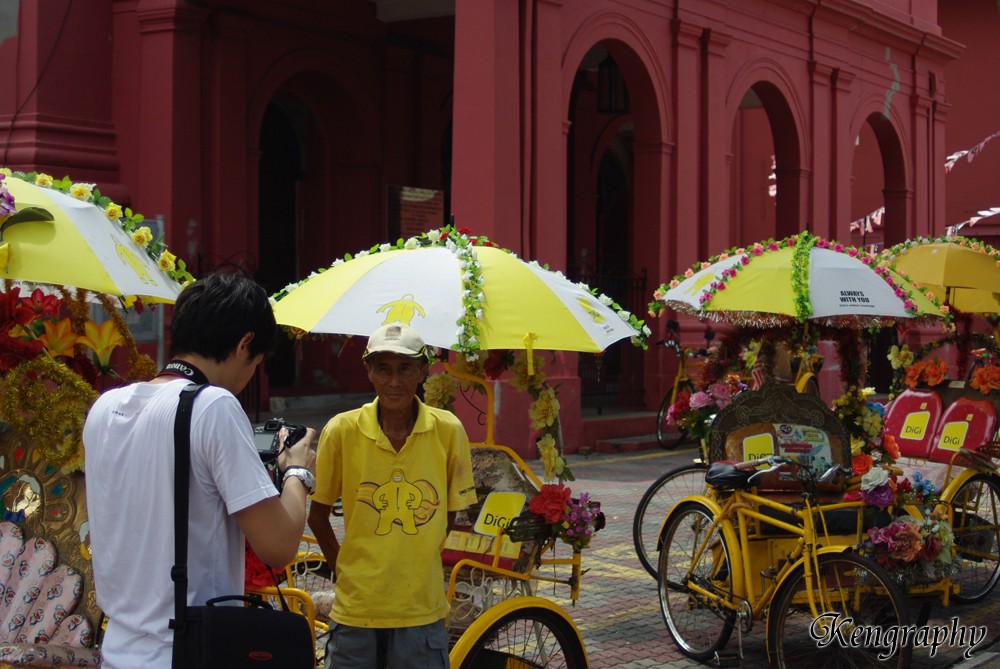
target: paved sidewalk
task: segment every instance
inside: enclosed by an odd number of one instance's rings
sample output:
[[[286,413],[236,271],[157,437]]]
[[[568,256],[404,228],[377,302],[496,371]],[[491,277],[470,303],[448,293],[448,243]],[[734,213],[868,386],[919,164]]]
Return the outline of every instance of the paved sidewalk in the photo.
[[[584,564],[591,569],[584,577],[581,597],[574,608],[559,592],[539,593],[553,597],[566,607],[582,632],[592,667],[631,669],[646,667],[695,667],[704,666],[681,655],[672,642],[660,613],[656,583],[643,569],[635,555],[631,536],[634,511],[639,497],[659,473],[692,459],[694,451],[678,452],[647,451],[634,454],[571,456],[567,459],[578,481],[569,484],[576,494],[587,490],[600,503],[608,519],[608,527],[597,535],[584,555]],[[994,592],[983,602],[972,605],[955,605],[947,609],[938,605],[931,608],[929,625],[948,624],[950,617],[957,616],[962,625],[987,626],[987,640],[974,650],[970,659],[963,658],[964,648],[939,648],[935,657],[929,657],[927,650],[915,650],[913,668],[956,667],[962,669],[981,668],[1000,669],[1000,593]],[[758,622],[743,640],[743,668],[767,667],[763,623]],[[727,648],[736,649],[735,635]]]

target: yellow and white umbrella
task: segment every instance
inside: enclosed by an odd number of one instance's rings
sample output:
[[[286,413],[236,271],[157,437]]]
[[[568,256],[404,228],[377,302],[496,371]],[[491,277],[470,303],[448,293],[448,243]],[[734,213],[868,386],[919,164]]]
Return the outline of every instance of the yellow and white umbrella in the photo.
[[[845,247],[804,232],[782,241],[759,243],[716,258],[660,287],[649,307],[655,312],[666,306],[702,317],[745,325],[770,326],[809,321],[832,326],[854,326],[879,325],[902,319],[944,317],[943,311],[918,288],[890,268],[879,265],[878,259],[861,250]]]
[[[181,285],[150,256],[145,247],[150,240],[136,240],[124,230],[117,217],[112,219],[104,209],[85,199],[78,199],[54,189],[37,186],[14,176],[7,176],[0,183],[13,197],[15,212],[6,216],[0,213],[0,279],[80,288],[125,299],[136,296],[148,302],[174,302],[180,293]]]
[[[599,352],[623,338],[642,346],[649,331],[635,316],[621,309],[614,301],[533,262],[525,262],[508,251],[492,246],[484,238],[470,237],[445,227],[395,245],[382,245],[342,260],[277,294],[274,310],[277,322],[308,332],[367,336],[381,325],[397,321],[416,327],[429,345],[474,355],[477,350],[502,349],[530,349]]]

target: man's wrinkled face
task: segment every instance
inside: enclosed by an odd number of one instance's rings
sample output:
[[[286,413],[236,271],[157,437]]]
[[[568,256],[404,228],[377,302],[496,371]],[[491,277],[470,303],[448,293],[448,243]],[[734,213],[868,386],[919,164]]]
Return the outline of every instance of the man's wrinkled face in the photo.
[[[365,363],[369,378],[383,408],[400,410],[408,408],[412,403],[419,385],[425,379],[428,366],[425,360],[416,360],[392,353],[375,353]]]

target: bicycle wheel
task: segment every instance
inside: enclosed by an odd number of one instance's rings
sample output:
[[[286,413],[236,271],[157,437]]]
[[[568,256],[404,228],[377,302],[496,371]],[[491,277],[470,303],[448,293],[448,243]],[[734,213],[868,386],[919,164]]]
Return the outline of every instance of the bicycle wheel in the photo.
[[[912,647],[892,648],[890,643],[898,636],[899,626],[910,624],[904,597],[888,572],[876,563],[853,553],[845,553],[819,555],[817,573],[813,575],[812,586],[807,585],[802,563],[782,581],[772,601],[767,620],[767,643],[772,665],[780,669],[791,668],[891,667],[906,668],[911,662]],[[850,642],[859,628],[881,633],[889,632],[884,643],[873,635],[867,637],[864,643]],[[808,599],[810,586],[819,618],[815,618]]]
[[[653,577],[657,577],[657,567],[660,535],[666,516],[675,503],[684,497],[705,492],[704,476],[708,466],[703,463],[692,463],[669,470],[654,481],[641,497],[636,510],[633,523],[633,540],[637,556],[644,569]]]
[[[711,510],[702,503],[693,501],[682,504],[669,517],[664,528],[663,541],[658,567],[658,587],[661,612],[669,632],[679,650],[684,654],[700,662],[713,658],[716,651],[724,647],[731,635],[736,612],[721,605],[733,600],[731,564],[728,546],[720,531],[712,526],[713,515]],[[689,584],[694,584],[717,595],[720,601],[692,591]]]
[[[672,395],[668,394],[664,397],[658,410],[657,417],[656,432],[659,445],[666,450],[673,450],[678,446],[691,440],[688,431],[677,426],[668,425],[667,417]],[[694,392],[694,386],[689,380],[679,383],[676,396],[678,399],[684,396],[690,397]]]
[[[980,601],[990,593],[1000,577],[1000,479],[991,474],[977,474],[962,484],[950,502],[952,509],[952,527],[956,552],[954,559],[959,561],[957,573],[952,576],[952,582],[961,586],[953,598],[966,604]]]
[[[555,669],[585,669],[588,664],[583,644],[572,623],[550,605],[517,607],[502,615],[483,630],[470,642],[463,638],[459,642],[469,650],[461,650],[457,644],[452,653],[451,666],[463,669],[489,669],[511,667],[525,667]],[[474,625],[464,634],[477,634]],[[454,657],[459,652],[463,657]]]

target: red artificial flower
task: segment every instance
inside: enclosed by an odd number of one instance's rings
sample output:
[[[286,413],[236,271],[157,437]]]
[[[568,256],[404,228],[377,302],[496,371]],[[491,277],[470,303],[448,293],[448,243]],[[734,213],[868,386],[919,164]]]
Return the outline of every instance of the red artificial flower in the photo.
[[[471,235],[471,229],[468,227],[461,227],[456,231],[460,234],[469,235]]]
[[[491,380],[497,380],[502,374],[512,363],[512,358],[509,350],[491,350],[484,362],[484,372],[486,377]]]
[[[547,523],[558,523],[562,518],[571,495],[571,489],[561,484],[544,484],[538,493],[529,501],[529,512],[543,516]]]
[[[59,311],[60,305],[60,301],[58,297],[54,295],[45,295],[41,290],[36,288],[28,298],[21,298],[22,305],[36,316],[45,316],[56,317]]]
[[[25,325],[34,319],[34,313],[23,304],[19,296],[20,287],[16,287],[8,292],[0,293],[0,331],[9,332],[15,325]]]

